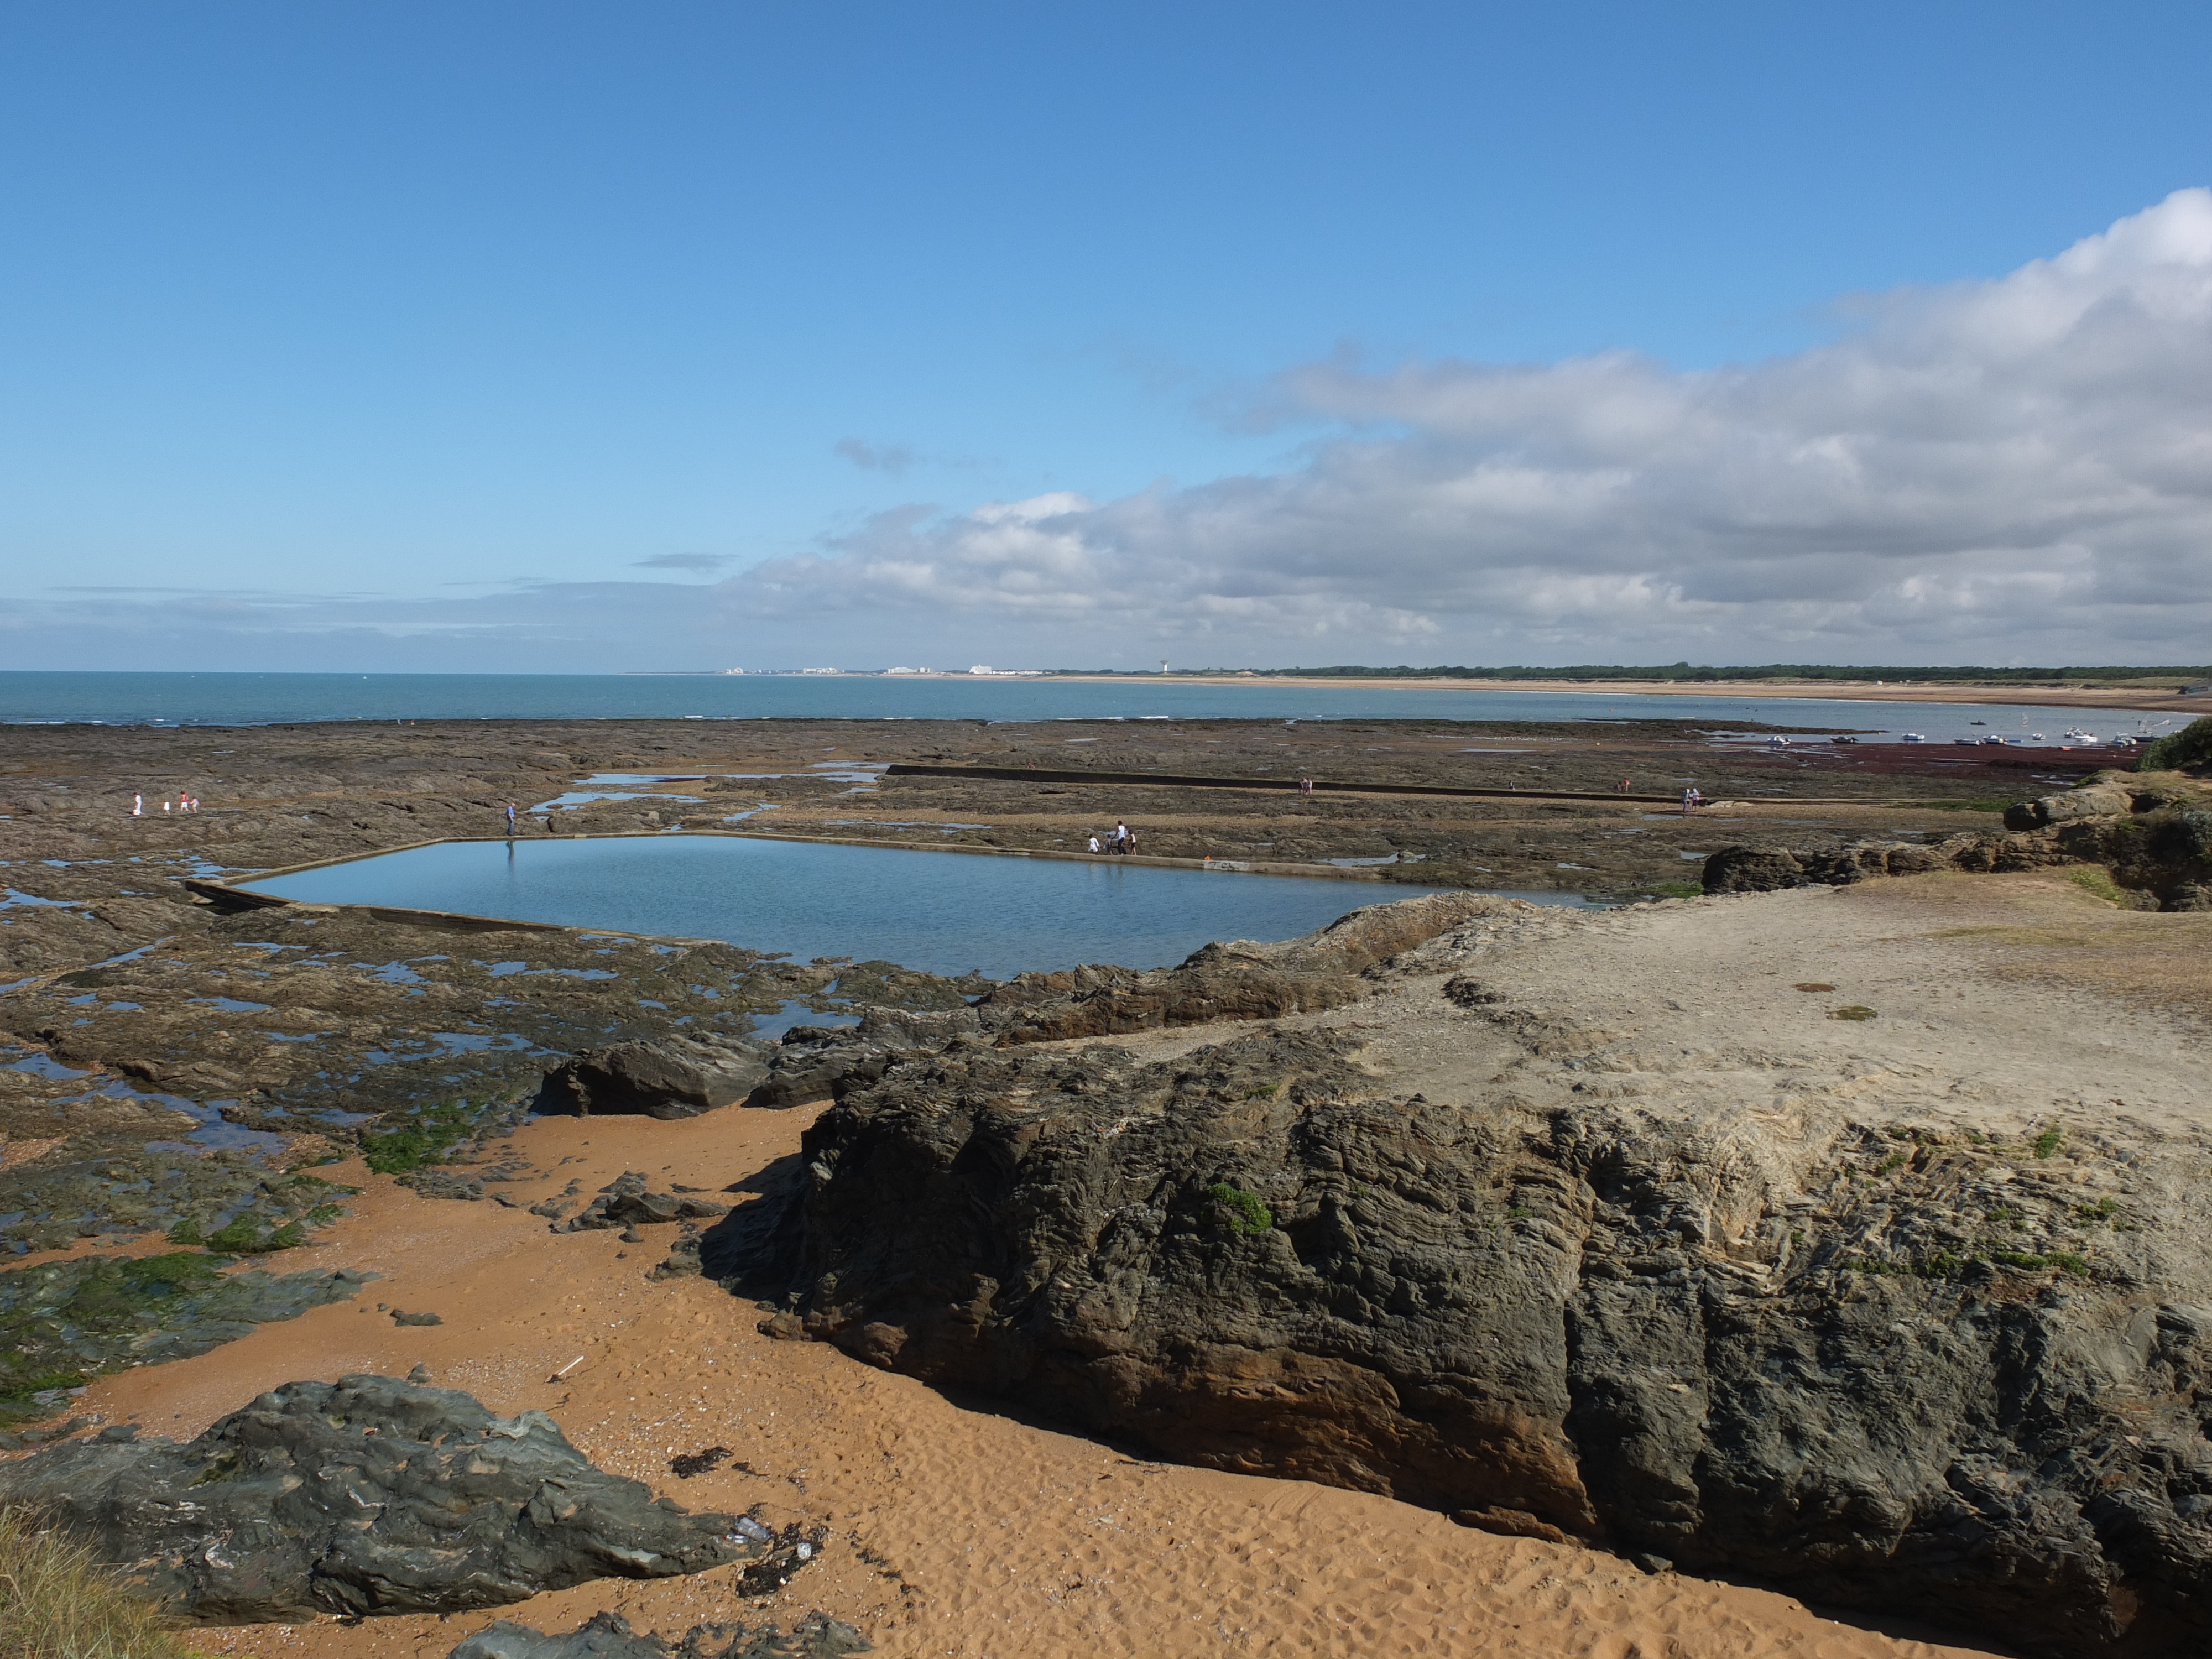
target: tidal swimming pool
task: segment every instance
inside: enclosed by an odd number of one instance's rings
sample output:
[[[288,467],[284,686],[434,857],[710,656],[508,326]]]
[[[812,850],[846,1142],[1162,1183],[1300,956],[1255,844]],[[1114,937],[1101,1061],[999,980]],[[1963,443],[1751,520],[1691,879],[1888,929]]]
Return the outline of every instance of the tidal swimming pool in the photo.
[[[716,836],[658,836],[443,843],[239,884],[254,890],[306,902],[434,909],[638,933],[718,939],[763,952],[888,961],[953,976],[976,969],[994,979],[1098,962],[1141,969],[1171,964],[1216,939],[1291,939],[1361,907],[1443,890],[1413,885],[1187,871],[1115,864],[921,852]],[[1537,900],[1577,905],[1571,895],[1525,894]]]

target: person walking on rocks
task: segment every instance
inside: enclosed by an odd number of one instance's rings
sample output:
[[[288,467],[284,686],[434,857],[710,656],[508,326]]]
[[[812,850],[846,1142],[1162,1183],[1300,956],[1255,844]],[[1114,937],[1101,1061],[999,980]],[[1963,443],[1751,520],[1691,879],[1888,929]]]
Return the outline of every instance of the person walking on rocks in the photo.
[[[143,793],[135,794],[131,814],[133,817],[142,817],[143,813]]]
[[[506,804],[505,814],[507,833],[510,837],[514,834],[517,817],[515,805],[511,801]]]
[[[1131,837],[1130,832],[1125,822],[1117,821],[1112,838],[1112,850],[1116,854],[1126,854],[1129,849],[1128,846]]]
[[[1088,841],[1088,853],[1094,856],[1098,855],[1101,851],[1101,846],[1097,835],[1092,835]]]
[[[1686,818],[1692,816],[1695,801],[1695,791],[1686,787],[1681,798],[1681,815]]]
[[[1125,829],[1123,849],[1124,854],[1134,854],[1137,845],[1137,838],[1134,831]]]

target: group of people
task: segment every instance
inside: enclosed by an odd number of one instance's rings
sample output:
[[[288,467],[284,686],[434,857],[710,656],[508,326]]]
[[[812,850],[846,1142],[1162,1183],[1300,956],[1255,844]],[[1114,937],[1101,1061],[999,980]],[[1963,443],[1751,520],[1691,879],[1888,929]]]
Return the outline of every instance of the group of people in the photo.
[[[1684,790],[1681,800],[1681,811],[1685,818],[1692,816],[1696,809],[1703,805],[1702,792],[1694,787]]]
[[[1095,856],[1103,854],[1124,855],[1134,853],[1136,847],[1136,835],[1125,823],[1118,822],[1103,848],[1099,836],[1093,835],[1088,840],[1088,852]]]
[[[198,797],[181,793],[173,800],[165,799],[161,802],[161,810],[164,814],[175,811],[184,812],[197,812],[202,805]],[[143,793],[135,793],[130,816],[136,817],[145,816],[144,800]]]

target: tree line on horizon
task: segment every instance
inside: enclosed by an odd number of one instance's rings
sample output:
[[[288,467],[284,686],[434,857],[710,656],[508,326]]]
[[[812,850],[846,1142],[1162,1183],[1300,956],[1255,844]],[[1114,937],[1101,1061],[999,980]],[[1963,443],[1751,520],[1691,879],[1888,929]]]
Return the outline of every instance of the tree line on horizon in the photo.
[[[2124,665],[2055,667],[1902,666],[1776,664],[1756,666],[1712,666],[1679,662],[1666,665],[1474,666],[1443,665],[1429,667],[1350,665],[1269,669],[1194,669],[1177,672],[1199,676],[1327,678],[1457,678],[1474,680],[1553,680],[1701,682],[1775,680],[2025,684],[2062,686],[2170,679],[2197,683],[2212,682],[2212,665]],[[1128,671],[1109,670],[1070,672],[1124,673]]]

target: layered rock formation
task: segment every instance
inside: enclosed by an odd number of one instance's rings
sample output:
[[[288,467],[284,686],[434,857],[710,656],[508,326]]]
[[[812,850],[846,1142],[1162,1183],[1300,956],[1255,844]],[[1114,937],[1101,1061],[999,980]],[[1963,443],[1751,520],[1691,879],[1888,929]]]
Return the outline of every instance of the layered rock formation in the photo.
[[[0,1500],[23,1505],[88,1540],[141,1591],[181,1620],[204,1624],[299,1620],[326,1613],[450,1613],[495,1606],[599,1577],[657,1578],[742,1561],[768,1589],[790,1577],[812,1547],[722,1515],[690,1515],[636,1482],[596,1469],[540,1412],[501,1419],[467,1395],[373,1376],[348,1376],[336,1383],[289,1382],[219,1421],[193,1441],[73,1442],[0,1467]]]
[[[1254,1036],[1154,1061],[1117,1048],[1000,1049],[973,1039],[906,1060],[817,1121],[776,1226],[768,1200],[744,1208],[743,1237],[707,1237],[708,1270],[772,1301],[771,1334],[813,1336],[890,1370],[997,1393],[1191,1462],[1384,1492],[1499,1532],[1595,1541],[1701,1571],[1753,1574],[1814,1600],[1912,1613],[2063,1655],[2169,1655],[2212,1642],[2212,1267],[2173,1198],[2206,1174],[2201,1150],[2151,1152],[2139,1138],[2045,1135],[2030,1146],[1888,1121],[1793,1090],[1785,1110],[1700,1096],[1695,1071],[1657,1097],[1582,1082],[1472,1087],[1454,1101],[1391,1091],[1361,1060],[1364,1038],[1343,1022]],[[1414,980],[1435,1014],[1401,1017],[1403,1042],[1491,1044],[1505,1070],[1668,1075],[1664,1058],[1522,1006],[1472,976],[1499,923],[1487,921],[1439,940],[1381,975],[1398,995]]]

